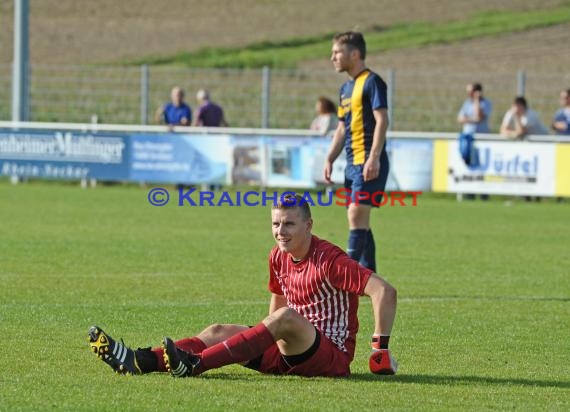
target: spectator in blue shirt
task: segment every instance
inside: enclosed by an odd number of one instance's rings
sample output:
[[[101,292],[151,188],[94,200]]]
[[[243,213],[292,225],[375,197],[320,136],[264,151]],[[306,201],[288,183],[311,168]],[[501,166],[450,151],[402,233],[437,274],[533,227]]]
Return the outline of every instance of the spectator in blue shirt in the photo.
[[[492,104],[490,100],[486,99],[483,95],[483,86],[479,83],[471,83],[466,86],[467,98],[464,102],[457,116],[457,122],[462,125],[462,131],[460,135],[460,147],[467,142],[467,157],[470,158],[474,149],[472,145],[473,137],[476,133],[491,133],[488,122],[492,111]],[[475,194],[465,194],[465,199],[475,200]],[[481,200],[488,200],[489,196],[486,194],[481,194]]]
[[[184,91],[179,87],[174,87],[171,92],[171,102],[166,104],[158,109],[155,116],[158,123],[164,123],[173,126],[189,126],[192,121],[192,112],[190,106],[184,102]]]
[[[467,84],[466,90],[468,97],[463,104],[458,114],[457,120],[462,126],[462,133],[468,135],[472,135],[476,133],[490,133],[488,122],[492,109],[492,103],[483,96],[483,89],[480,83]]]
[[[570,135],[570,89],[562,91],[560,95],[560,102],[562,107],[557,111],[553,119],[552,128],[557,134],[562,135]]]

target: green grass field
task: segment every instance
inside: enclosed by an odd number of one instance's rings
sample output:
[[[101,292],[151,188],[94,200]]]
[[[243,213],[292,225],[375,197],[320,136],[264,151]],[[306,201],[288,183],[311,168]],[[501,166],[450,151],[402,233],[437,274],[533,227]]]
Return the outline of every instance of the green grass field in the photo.
[[[117,186],[83,190],[73,185],[34,183],[13,186],[0,181],[0,328],[2,335],[0,357],[0,410],[353,410],[569,410],[570,266],[569,203],[544,202],[528,204],[515,199],[511,207],[501,200],[456,203],[451,197],[422,196],[417,207],[386,207],[373,218],[379,253],[380,273],[399,289],[399,308],[391,346],[401,366],[398,376],[380,378],[367,372],[368,340],[372,330],[371,305],[363,298],[360,312],[361,330],[351,379],[333,379],[263,376],[237,365],[214,371],[196,379],[176,380],[165,375],[117,376],[88,350],[85,332],[94,322],[132,346],[157,345],[164,334],[177,338],[193,335],[212,322],[255,323],[267,314],[267,255],[273,244],[266,207],[150,207],[146,188]],[[343,207],[315,207],[315,233],[344,247],[347,231]]]
[[[570,6],[566,5],[561,7],[543,10],[519,11],[500,11],[492,10],[477,13],[461,20],[438,24],[423,22],[401,23],[386,27],[380,26],[365,29],[368,52],[375,53],[390,50],[454,42],[481,37],[499,35],[570,22]],[[330,56],[331,40],[335,33],[328,33],[323,35],[289,39],[284,41],[268,41],[252,44],[246,47],[224,48],[208,47],[192,52],[182,52],[171,56],[145,57],[124,63],[132,65],[148,64],[153,65],[176,64],[193,67],[240,68],[259,68],[265,66],[280,68],[291,68],[303,61],[314,59],[318,56]]]

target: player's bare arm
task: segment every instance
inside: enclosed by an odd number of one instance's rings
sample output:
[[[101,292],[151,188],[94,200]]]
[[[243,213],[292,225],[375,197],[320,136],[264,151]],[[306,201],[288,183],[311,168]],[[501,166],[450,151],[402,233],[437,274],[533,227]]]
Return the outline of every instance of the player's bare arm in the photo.
[[[332,167],[334,162],[338,157],[342,151],[344,143],[345,135],[345,125],[344,121],[339,121],[337,127],[335,131],[331,145],[325,161],[324,170],[324,178],[327,183],[333,183],[331,180],[332,171]]]
[[[287,307],[287,303],[286,299],[284,295],[280,295],[273,293],[271,297],[269,310],[269,314],[271,314],[277,310],[283,307]]]
[[[270,301],[269,311],[269,315],[273,314],[276,311],[282,308],[287,306],[287,301],[285,296],[273,293],[272,294]],[[279,341],[278,344],[283,345],[284,343],[283,341]]]
[[[397,301],[397,294],[396,289],[383,279],[375,274],[372,274],[369,279],[365,288],[364,294],[370,297],[372,303],[374,319],[375,320],[374,333],[380,335],[390,335],[395,318]]]
[[[391,331],[395,317],[397,301],[397,294],[396,289],[383,279],[375,274],[372,274],[369,279],[365,288],[364,293],[371,298],[375,324],[371,344],[372,352],[369,358],[369,367],[370,371],[376,374],[392,374],[396,373],[398,366],[396,361],[392,356],[388,348]]]
[[[378,177],[380,169],[380,156],[386,140],[386,134],[389,122],[388,118],[387,109],[382,108],[373,111],[373,113],[376,123],[374,130],[372,146],[369,157],[364,165],[363,172],[363,176],[365,181],[376,179]]]

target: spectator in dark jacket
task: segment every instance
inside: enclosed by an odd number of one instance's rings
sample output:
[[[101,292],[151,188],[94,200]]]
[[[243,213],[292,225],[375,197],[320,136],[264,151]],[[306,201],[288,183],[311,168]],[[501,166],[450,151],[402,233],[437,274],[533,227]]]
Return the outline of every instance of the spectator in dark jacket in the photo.
[[[209,91],[202,89],[197,92],[196,98],[199,105],[194,123],[194,126],[213,127],[227,127],[228,125],[225,120],[223,108],[210,100]]]

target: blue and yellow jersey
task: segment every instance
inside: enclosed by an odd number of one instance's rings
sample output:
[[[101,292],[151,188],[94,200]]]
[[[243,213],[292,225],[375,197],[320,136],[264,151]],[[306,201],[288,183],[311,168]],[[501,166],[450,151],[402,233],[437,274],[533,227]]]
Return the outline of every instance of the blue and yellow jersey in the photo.
[[[372,110],[387,109],[387,86],[380,76],[370,70],[366,69],[355,78],[348,81],[340,87],[340,100],[338,108],[338,114],[339,120],[345,122],[345,145],[347,156],[347,163],[355,165],[364,164],[369,155],[373,140],[373,134],[376,123]]]

